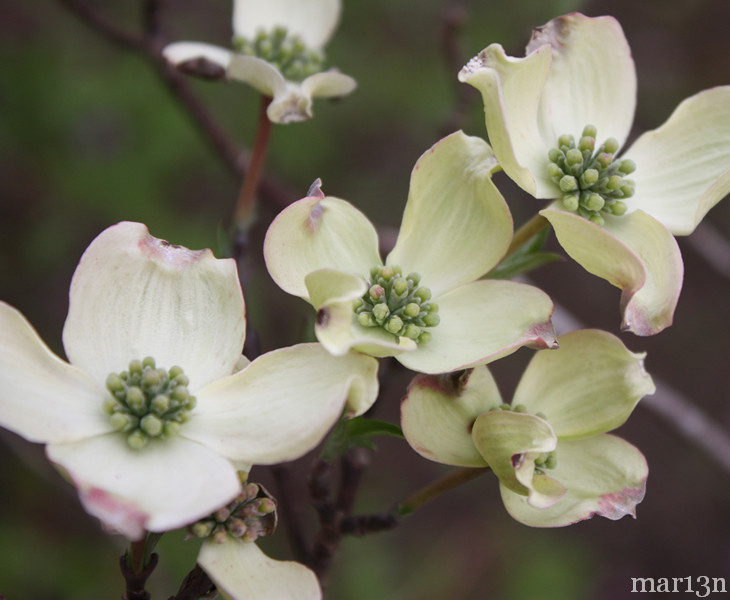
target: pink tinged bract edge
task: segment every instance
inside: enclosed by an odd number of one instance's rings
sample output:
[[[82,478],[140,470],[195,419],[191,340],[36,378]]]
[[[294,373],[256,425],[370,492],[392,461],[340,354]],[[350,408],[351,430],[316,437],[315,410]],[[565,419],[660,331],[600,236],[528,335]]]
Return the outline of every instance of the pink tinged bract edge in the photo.
[[[79,482],[74,482],[79,491],[79,497],[87,512],[101,521],[103,527],[114,533],[120,533],[132,541],[144,539],[148,517],[132,503],[121,499],[97,487],[88,487],[84,490]]]
[[[646,488],[646,479],[644,479],[641,486],[636,488],[627,487],[620,491],[603,495],[599,498],[598,505],[598,509],[595,513],[612,520],[617,520],[626,515],[630,515],[636,519],[636,506],[644,499]]]

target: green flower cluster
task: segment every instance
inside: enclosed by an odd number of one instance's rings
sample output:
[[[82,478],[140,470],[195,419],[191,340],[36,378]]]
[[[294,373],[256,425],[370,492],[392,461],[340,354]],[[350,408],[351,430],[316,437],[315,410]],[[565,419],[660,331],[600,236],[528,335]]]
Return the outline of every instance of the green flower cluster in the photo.
[[[421,277],[417,272],[403,276],[401,268],[397,266],[373,267],[370,273],[370,287],[363,297],[355,300],[353,306],[359,324],[366,327],[380,327],[392,334],[409,338],[420,344],[428,341],[432,335],[423,328],[439,325],[438,304],[429,301],[431,297],[431,292],[427,287],[419,286]]]
[[[636,188],[634,182],[624,178],[636,169],[634,162],[628,159],[620,160],[614,158],[620,146],[615,138],[609,138],[595,151],[597,129],[589,124],[584,129],[577,146],[572,135],[560,135],[556,146],[549,151],[548,174],[551,180],[557,184],[563,194],[561,201],[564,207],[599,225],[605,224],[602,213],[620,216],[626,213],[627,205],[620,199],[632,197]]]
[[[276,508],[276,503],[264,488],[254,483],[245,484],[240,494],[230,503],[209,516],[195,523],[188,528],[192,535],[199,538],[210,538],[217,543],[225,543],[230,535],[244,542],[255,542],[259,537],[271,535],[276,528],[277,521]]]
[[[238,53],[255,56],[264,60],[276,67],[287,80],[300,82],[309,76],[322,71],[325,57],[323,52],[319,50],[308,48],[299,35],[290,35],[285,27],[275,27],[271,32],[260,30],[252,41],[242,37],[234,37],[233,42],[234,48]]]
[[[112,397],[105,400],[103,406],[116,430],[127,433],[127,444],[134,449],[143,448],[151,438],[165,439],[176,434],[181,424],[189,418],[189,413],[195,406],[196,398],[190,394],[187,387],[189,381],[180,367],[174,366],[168,371],[156,367],[154,358],[146,357],[142,361],[134,360],[130,362],[128,370],[118,374],[112,373],[107,377],[106,386]]]

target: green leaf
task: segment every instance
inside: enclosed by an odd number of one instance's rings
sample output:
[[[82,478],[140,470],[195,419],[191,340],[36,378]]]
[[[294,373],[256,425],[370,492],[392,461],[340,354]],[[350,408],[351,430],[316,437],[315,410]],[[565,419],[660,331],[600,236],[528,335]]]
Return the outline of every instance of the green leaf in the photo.
[[[547,264],[564,259],[561,255],[541,251],[547,239],[549,233],[549,229],[543,229],[528,240],[513,253],[507,257],[488,274],[486,278],[497,279],[511,279],[519,275],[528,273]]]
[[[388,422],[360,417],[350,419],[341,419],[333,429],[326,442],[321,454],[321,458],[328,461],[333,461],[344,454],[349,450],[356,447],[365,447],[375,451],[376,447],[371,438],[379,436],[390,436],[405,439],[399,426]]]

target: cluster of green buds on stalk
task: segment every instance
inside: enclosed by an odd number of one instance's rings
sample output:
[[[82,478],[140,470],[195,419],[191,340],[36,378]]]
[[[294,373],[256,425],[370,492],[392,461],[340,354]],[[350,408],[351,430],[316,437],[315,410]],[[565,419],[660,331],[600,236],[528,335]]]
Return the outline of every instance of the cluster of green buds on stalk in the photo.
[[[208,538],[217,543],[225,543],[229,536],[248,543],[254,542],[260,537],[267,536],[273,534],[277,525],[276,502],[264,487],[256,483],[244,483],[241,493],[230,503],[207,517],[189,526],[188,530],[191,535],[198,538]],[[245,481],[245,473],[241,476]]]
[[[106,386],[111,395],[104,400],[103,409],[110,417],[111,423],[116,430],[127,434],[126,441],[131,448],[142,449],[152,438],[165,439],[176,434],[181,424],[189,418],[189,412],[195,407],[196,399],[188,390],[189,380],[180,367],[174,366],[168,371],[162,368],[156,368],[155,360],[149,356],[141,360],[134,360],[129,363],[128,370],[118,374],[112,373],[107,377]]]
[[[636,164],[628,159],[616,159],[615,155],[619,149],[618,141],[612,137],[608,139],[595,151],[597,128],[589,124],[584,129],[577,146],[572,135],[563,135],[558,138],[557,145],[549,151],[548,177],[559,187],[563,195],[561,199],[563,207],[572,212],[576,212],[585,218],[599,225],[604,225],[604,219],[601,213],[619,216],[624,214],[627,209],[626,204],[620,199],[632,197],[636,188],[634,182],[624,178],[636,170]]]
[[[386,331],[395,335],[408,337],[420,344],[428,341],[432,335],[423,329],[427,327],[434,327],[439,324],[438,305],[430,301],[431,295],[429,288],[419,285],[421,278],[417,272],[403,276],[402,269],[397,266],[380,266],[370,269],[370,285],[363,297],[355,300],[353,306],[358,323],[365,327],[381,327]]]

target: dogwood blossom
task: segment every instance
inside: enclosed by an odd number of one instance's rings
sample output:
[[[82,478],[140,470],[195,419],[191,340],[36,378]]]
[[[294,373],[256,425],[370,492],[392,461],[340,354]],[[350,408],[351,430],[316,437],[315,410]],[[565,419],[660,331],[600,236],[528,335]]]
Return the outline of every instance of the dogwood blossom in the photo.
[[[324,195],[318,188],[280,213],[270,226],[264,244],[264,255],[270,275],[284,291],[308,300],[317,311],[316,334],[320,342],[333,354],[343,354],[352,349],[378,356],[394,355],[406,368],[435,374],[495,360],[525,345],[550,348],[556,342],[550,318],[554,307],[547,294],[534,287],[509,281],[476,280],[494,267],[505,253],[512,237],[512,220],[505,203],[490,177],[497,164],[489,146],[482,140],[456,132],[437,143],[419,159],[413,170],[408,198],[397,242],[383,264],[378,247],[378,235],[369,220],[347,201]]]
[[[314,97],[336,97],[348,94],[357,86],[354,79],[333,69],[323,70],[324,58],[323,49],[335,30],[341,11],[341,0],[233,0],[233,51],[210,44],[195,42],[176,42],[165,47],[163,53],[167,60],[181,68],[225,77],[247,83],[263,94],[273,98],[267,109],[268,118],[274,123],[287,123],[306,120],[312,117],[312,101]]]
[[[483,96],[488,136],[502,168],[519,186],[537,198],[558,199],[540,213],[549,221],[566,252],[590,272],[622,289],[623,328],[639,335],[653,335],[671,324],[681,288],[684,265],[674,235],[689,235],[707,212],[730,191],[730,85],[706,90],[684,100],[662,126],[644,134],[627,150],[622,150],[631,129],[636,101],[636,73],[630,50],[619,23],[611,17],[590,18],[576,13],[554,19],[535,31],[523,58],[509,57],[498,43],[489,46],[460,70],[459,79],[477,88]]]
[[[193,251],[150,236],[143,224],[123,222],[104,230],[85,251],[72,278],[68,316],[62,334],[68,363],[53,355],[19,311],[0,302],[0,424],[29,440],[46,444],[46,454],[74,484],[87,511],[130,539],[140,539],[146,531],[164,531],[186,525],[229,501],[241,491],[237,470],[255,464],[270,464],[297,458],[315,446],[346,409],[349,414],[360,414],[371,405],[377,394],[376,360],[356,354],[333,357],[317,344],[304,344],[269,352],[250,362],[240,357],[245,335],[245,307],[234,260],[216,260],[210,250]]]
[[[580,330],[559,337],[559,349],[538,352],[530,362],[517,388],[511,405],[503,403],[495,382],[486,367],[476,368],[456,390],[437,377],[419,376],[414,379],[401,406],[402,430],[409,444],[422,456],[441,463],[470,467],[490,467],[498,477],[503,501],[509,513],[518,521],[536,527],[565,526],[597,514],[614,520],[635,512],[635,506],[643,499],[648,469],[642,453],[626,441],[607,433],[624,423],[641,397],[654,392],[655,386],[643,367],[644,355],[629,352],[618,338],[599,330]]]

